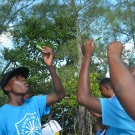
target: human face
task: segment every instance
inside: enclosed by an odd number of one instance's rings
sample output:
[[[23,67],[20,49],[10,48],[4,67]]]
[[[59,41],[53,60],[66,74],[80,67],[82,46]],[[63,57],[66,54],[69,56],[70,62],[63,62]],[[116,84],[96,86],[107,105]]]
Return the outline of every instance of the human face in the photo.
[[[107,97],[108,99],[108,91],[107,87],[103,86],[104,85],[99,85],[99,87],[101,94],[103,97]]]
[[[20,75],[13,75],[15,76],[11,77],[6,85],[6,87],[7,85],[9,89],[7,90],[15,94],[23,95],[24,94],[28,91],[28,85],[25,78]]]

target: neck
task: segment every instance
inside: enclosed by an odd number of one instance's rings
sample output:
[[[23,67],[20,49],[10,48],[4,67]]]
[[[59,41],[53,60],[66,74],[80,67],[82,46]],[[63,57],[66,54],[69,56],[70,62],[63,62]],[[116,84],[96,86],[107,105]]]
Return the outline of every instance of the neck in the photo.
[[[9,97],[8,105],[9,104],[13,106],[19,106],[23,105],[24,101],[23,96],[17,96],[13,97]]]
[[[110,98],[114,97],[115,95],[114,93],[113,96],[112,94]]]

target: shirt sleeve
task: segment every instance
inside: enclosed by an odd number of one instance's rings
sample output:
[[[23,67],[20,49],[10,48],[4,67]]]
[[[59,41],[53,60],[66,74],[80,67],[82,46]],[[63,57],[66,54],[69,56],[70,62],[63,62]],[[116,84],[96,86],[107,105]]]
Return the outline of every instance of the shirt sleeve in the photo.
[[[117,98],[110,99],[100,98],[101,105],[102,111],[102,122],[103,124],[108,126],[117,128],[124,129],[134,130],[133,127],[135,126],[135,122],[129,117],[122,107],[117,99]]]
[[[48,95],[37,95],[39,96],[34,96],[31,98],[35,101],[33,102],[36,102],[39,109],[39,110],[41,117],[44,115],[51,113],[50,112],[50,106],[46,106],[47,96]]]
[[[0,135],[7,135],[5,134],[6,132],[5,133],[6,128],[4,118],[2,114],[2,111],[0,110],[1,111],[0,114]]]
[[[5,131],[1,128],[3,127],[0,127],[0,133],[1,135],[5,135],[4,132]]]

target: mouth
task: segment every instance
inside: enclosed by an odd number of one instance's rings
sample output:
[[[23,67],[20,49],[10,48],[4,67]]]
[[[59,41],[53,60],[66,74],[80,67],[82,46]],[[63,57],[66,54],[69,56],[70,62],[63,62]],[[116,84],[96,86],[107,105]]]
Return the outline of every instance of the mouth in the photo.
[[[28,83],[25,82],[24,84],[27,88],[28,87]]]

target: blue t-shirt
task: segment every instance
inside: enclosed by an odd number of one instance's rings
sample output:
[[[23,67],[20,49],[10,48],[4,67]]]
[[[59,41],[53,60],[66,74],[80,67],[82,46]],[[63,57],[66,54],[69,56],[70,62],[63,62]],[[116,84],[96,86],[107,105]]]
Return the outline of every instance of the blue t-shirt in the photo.
[[[8,104],[3,105],[0,109],[0,135],[41,135],[41,117],[46,114],[49,114],[50,112],[50,107],[46,107],[46,104],[47,96],[43,96],[43,95],[41,96],[34,96],[26,100],[22,106],[12,106]]]
[[[101,133],[102,132],[98,131],[97,130],[96,135],[100,135]]]
[[[102,123],[105,125],[109,126],[109,128],[107,128],[106,135],[135,135],[135,123],[128,115],[124,110],[117,99],[115,95],[113,98],[109,99],[104,98],[100,98],[101,105],[102,111]]]

